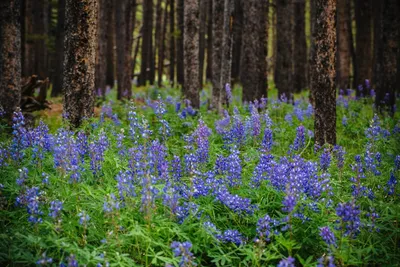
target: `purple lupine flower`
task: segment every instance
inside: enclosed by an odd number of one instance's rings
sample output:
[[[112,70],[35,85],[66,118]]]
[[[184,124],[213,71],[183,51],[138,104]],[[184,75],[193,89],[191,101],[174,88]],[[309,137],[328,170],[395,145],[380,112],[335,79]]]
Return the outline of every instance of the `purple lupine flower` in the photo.
[[[343,224],[345,228],[346,229],[341,229],[344,230],[345,231],[345,235],[349,235],[351,237],[356,237],[360,230],[361,223],[360,220],[360,209],[358,205],[357,205],[353,202],[348,202],[346,203],[339,203],[336,209],[336,213],[340,218],[340,220],[336,222],[341,223],[339,227],[338,228],[340,230]]]
[[[207,232],[208,233],[211,235],[212,235],[218,239],[219,241],[222,238],[221,231],[217,229],[217,227],[212,222],[208,221],[203,223],[203,226]]]
[[[184,202],[184,203],[176,208],[176,212],[175,214],[177,219],[180,224],[190,215],[194,215],[194,214],[198,213],[199,206],[196,204],[192,202]]]
[[[180,265],[180,267],[197,266],[197,265],[194,261],[193,253],[190,252],[192,245],[191,243],[187,241],[180,243],[182,242],[173,241],[171,245],[171,250],[172,248],[175,257],[180,257],[179,267]]]
[[[90,221],[90,216],[84,211],[82,211],[78,214],[79,218],[79,224],[84,226],[86,227],[88,222]]]
[[[336,159],[337,163],[337,167],[340,169],[342,169],[344,166],[344,161],[345,149],[344,151],[343,147],[336,145],[333,150],[334,151],[334,155]]]
[[[288,122],[289,125],[292,125],[293,123],[292,115],[289,113],[285,115],[285,121]]]
[[[348,121],[346,116],[344,115],[342,118],[342,124],[345,128],[348,124],[347,121]]]
[[[226,83],[225,87],[227,100],[227,104],[228,102],[229,104],[232,103],[232,94],[231,87],[229,83]]]
[[[292,192],[288,192],[285,197],[282,203],[284,207],[282,209],[284,212],[291,213],[294,209],[297,203],[297,199],[296,198],[293,194]]]
[[[19,169],[19,177],[16,181],[16,182],[18,186],[22,186],[25,182],[28,177],[28,172],[29,172],[27,168],[25,167],[21,168],[23,169]]]
[[[235,106],[234,111],[233,122],[230,135],[233,141],[237,146],[241,146],[244,142],[246,137],[245,133],[246,133],[245,127],[240,115],[240,114],[237,108]]]
[[[254,137],[259,136],[259,135],[261,131],[261,123],[260,116],[256,107],[253,107],[251,110],[251,115],[250,119],[251,123],[251,135]]]
[[[327,149],[326,148],[322,154],[321,153],[320,160],[320,166],[321,170],[326,171],[327,171],[330,165],[331,161],[331,155],[329,150]]]
[[[67,256],[68,266],[69,267],[78,267],[79,265],[78,266],[78,261],[76,259],[75,255],[71,254],[68,258]]]
[[[53,262],[53,259],[49,257],[46,256],[46,253],[43,253],[41,258],[35,263],[40,266],[45,266],[49,264],[50,266]]]
[[[91,158],[91,162],[90,163],[91,169],[94,175],[98,174],[100,172],[102,163],[104,160],[104,155],[109,145],[109,142],[105,132],[102,131],[99,136],[98,139],[93,142],[89,144],[89,153]]]
[[[273,143],[273,133],[271,129],[270,128],[266,128],[264,134],[264,135],[261,146],[262,146],[262,149],[267,152],[271,152],[272,147]]]
[[[231,242],[239,246],[244,243],[244,238],[242,234],[237,230],[233,230],[229,229],[225,231],[224,232],[221,237],[221,241],[225,243],[227,243]]]
[[[25,119],[21,111],[17,110],[13,115],[12,122],[13,120],[13,124],[12,126],[13,130],[12,135],[13,133],[13,138],[11,146],[11,155],[12,159],[17,160],[21,160],[24,156],[24,149],[28,147],[30,143],[30,139],[29,132],[26,128],[25,125]]]
[[[193,135],[195,139],[197,146],[197,154],[198,162],[201,163],[205,163],[208,161],[209,155],[209,141],[208,139],[211,134],[211,129],[207,127],[207,125],[203,122],[205,121],[200,120],[197,128]]]
[[[397,180],[393,172],[391,172],[390,175],[390,177],[387,183],[387,189],[388,195],[396,195],[395,192],[397,181]]]
[[[396,170],[400,170],[400,155],[397,155],[395,158],[395,168]]]
[[[261,181],[266,180],[267,180],[272,172],[274,164],[275,164],[273,156],[269,154],[267,155],[264,154],[260,156],[260,158],[259,162],[254,170],[251,182],[253,187],[256,187],[260,185]]]
[[[270,222],[271,224],[271,218],[268,216],[270,215],[265,215],[265,216],[259,219],[257,223],[257,227],[256,230],[258,235],[262,240],[269,241],[270,231],[271,231],[271,227]]]
[[[314,110],[313,112],[313,108],[311,104],[309,103],[305,112],[305,115],[309,118],[311,118],[313,114]]]
[[[50,209],[49,216],[55,219],[59,218],[61,212],[63,207],[63,202],[58,200],[53,200],[55,201],[51,201],[50,205]]]
[[[32,188],[27,188],[26,191],[16,198],[16,204],[19,206],[25,206],[29,215],[28,220],[30,222],[33,224],[41,223],[43,221],[41,217],[40,216],[44,214],[41,210],[41,204],[40,198],[42,194],[38,187],[30,187]]]
[[[302,125],[301,125],[296,128],[296,137],[293,144],[293,150],[298,151],[304,148],[305,146],[305,127]]]
[[[289,256],[288,258],[284,259],[283,259],[278,263],[277,267],[295,267],[294,262],[295,264],[295,259]]]
[[[123,201],[128,197],[132,197],[136,195],[135,190],[133,178],[131,171],[120,171],[118,175],[114,178],[117,180],[117,187],[121,201]]]
[[[114,194],[110,194],[110,199],[108,202],[106,198],[103,204],[103,211],[107,214],[109,214],[120,209],[120,203],[117,199]]]
[[[294,112],[293,112],[297,118],[300,122],[304,121],[304,117],[302,108],[301,108],[297,106],[297,107],[294,108]]]
[[[333,245],[335,246],[336,244],[336,239],[334,233],[330,230],[331,229],[327,226],[320,228],[320,235],[324,241],[328,246]]]

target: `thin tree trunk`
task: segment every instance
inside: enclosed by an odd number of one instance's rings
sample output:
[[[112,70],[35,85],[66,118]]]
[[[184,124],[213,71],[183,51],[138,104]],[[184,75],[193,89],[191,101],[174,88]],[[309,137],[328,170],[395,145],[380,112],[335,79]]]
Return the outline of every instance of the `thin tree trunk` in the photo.
[[[110,11],[110,7],[111,1],[103,0],[99,0],[98,23],[98,37],[97,48],[96,61],[95,84],[95,88],[96,92],[100,92],[104,99],[105,98],[106,86],[107,58],[106,56],[107,52],[108,26],[109,20],[107,20],[107,15]]]
[[[316,47],[315,41],[316,35],[315,28],[317,16],[316,11],[316,5],[315,0],[310,0],[310,19],[309,17],[310,23],[310,36],[309,59],[308,64],[309,62],[308,75],[309,79],[308,84],[310,89],[309,100],[313,107],[315,107],[315,100],[313,84],[311,80],[313,61],[315,57],[315,45]]]
[[[308,63],[306,38],[305,25],[305,0],[295,0],[294,3],[294,53],[293,57],[294,83],[294,91],[299,92],[307,87],[307,79],[308,69],[307,67]]]
[[[351,58],[350,49],[350,40],[351,30],[349,27],[350,23],[349,22],[351,19],[349,10],[350,6],[349,4],[349,0],[337,0],[337,49],[337,62],[336,68],[337,76],[336,78],[338,87],[345,90],[350,88],[350,62]]]
[[[58,8],[57,31],[56,36],[55,67],[55,71],[53,77],[53,85],[51,95],[53,97],[58,96],[62,94],[63,78],[62,74],[63,74],[64,50],[64,38],[65,32],[64,34],[65,22],[65,0],[59,0],[57,10]]]
[[[21,94],[21,22],[20,18],[21,6],[21,0],[10,0],[6,1],[0,1],[0,106],[5,113],[5,118],[11,123],[13,112],[16,111],[20,104]]]
[[[207,23],[207,57],[206,76],[206,80],[210,81],[212,80],[212,76],[213,54],[212,50],[213,46],[213,40],[212,36],[213,32],[213,17],[212,12],[213,14],[213,1],[215,0],[208,0],[208,4]]]
[[[169,70],[169,78],[172,84],[174,84],[175,80],[175,0],[170,0],[169,23],[170,23],[169,32],[169,54],[170,58],[169,59],[170,63]]]
[[[336,5],[336,0],[315,0],[315,6],[316,18],[314,27],[315,33],[315,52],[311,67],[311,81],[315,99],[315,120],[314,125],[316,146],[321,146],[327,143],[333,145],[336,143],[336,92],[334,79],[335,75],[336,30],[335,27]]]
[[[205,52],[206,34],[206,25],[207,19],[206,21],[208,0],[199,0],[199,7],[200,11],[199,20],[200,25],[199,26],[199,81],[201,86],[203,85],[204,67]]]
[[[267,1],[251,0],[247,0],[243,2],[243,27],[241,59],[241,70],[240,75],[243,88],[243,101],[252,101],[261,99],[263,97],[267,97],[267,63],[266,59],[267,55],[268,27],[268,9],[269,5]]]
[[[184,8],[184,21],[185,25],[184,40],[184,59],[185,71],[184,75],[185,79],[184,88],[184,97],[189,100],[194,108],[199,108],[200,104],[199,97],[199,90],[200,86],[199,81],[199,36],[199,5],[198,0],[186,0]]]
[[[64,98],[64,109],[69,121],[73,127],[78,127],[82,122],[83,118],[89,118],[93,116],[94,108],[95,65],[97,42],[97,10],[98,0],[82,0],[79,2],[72,0],[66,0],[66,17],[64,71],[64,76],[63,87],[65,91]]]
[[[177,82],[183,86],[184,84],[184,43],[183,39],[185,27],[184,22],[184,7],[185,1],[183,0],[177,0],[177,8],[178,24],[179,34],[177,38],[177,51],[176,55],[177,77]]]
[[[380,13],[378,20],[374,23],[378,23],[377,35],[376,37],[375,44],[377,48],[377,56],[376,63],[377,67],[376,88],[376,93],[375,104],[379,112],[387,111],[392,115],[394,114],[395,110],[396,97],[395,96],[397,81],[397,75],[398,71],[397,66],[397,60],[399,47],[400,21],[399,10],[400,12],[400,3],[395,0],[382,0],[378,10]]]
[[[234,7],[232,31],[233,31],[232,57],[232,65],[231,69],[232,83],[239,81],[240,69],[241,48],[242,42],[243,15],[243,1],[241,0],[234,0]]]
[[[132,60],[133,64],[132,62],[132,69],[133,73],[135,73],[137,58],[141,42],[142,36],[142,29],[140,30],[140,34],[137,38],[136,46],[135,46],[133,59]]]
[[[158,84],[161,85],[162,69],[159,68],[160,62],[159,52],[161,45],[161,41],[162,23],[163,19],[162,18],[163,14],[162,9],[162,0],[157,0],[156,9],[156,13],[155,34],[155,41],[153,57],[153,62],[155,62],[155,58],[157,54],[157,78],[160,78],[160,80],[157,79]],[[161,76],[160,74],[161,71]]]
[[[34,54],[35,52],[34,61],[34,66],[35,72],[41,80],[47,78],[49,74],[48,70],[47,57],[48,53],[47,49],[48,27],[48,0],[38,0],[33,3],[34,21],[33,29],[34,41]]]
[[[165,39],[167,27],[168,8],[169,0],[167,0],[163,11],[163,19],[161,31],[160,45],[158,53],[158,84],[161,88],[162,84],[162,77],[164,68],[165,48]]]
[[[34,23],[33,8],[33,0],[25,0],[24,3],[25,8],[24,27],[25,42],[24,45],[24,52],[23,56],[24,60],[24,65],[22,66],[24,75],[26,76],[30,76],[34,74],[35,74],[34,65],[34,60],[35,62],[34,55],[34,48],[33,27]]]
[[[365,79],[371,79],[372,73],[372,9],[372,0],[356,0],[355,3],[356,32],[356,58],[357,64],[356,75],[354,78],[354,86],[356,89],[358,85],[362,85],[365,89]],[[363,94],[365,95],[371,93],[364,90]],[[361,91],[356,90],[358,96],[360,96]]]
[[[212,65],[212,108],[220,109],[221,98],[220,98],[222,89],[221,84],[221,62],[223,51],[222,43],[224,19],[224,1],[220,1],[214,0],[213,3],[213,11],[212,13],[213,17],[212,34],[213,38],[212,57],[213,60]]]
[[[115,67],[115,54],[114,50],[115,44],[115,4],[113,1],[109,1],[110,8],[107,13],[108,26],[107,29],[107,42],[106,63],[106,84],[111,87],[115,86],[114,85],[115,77],[114,79]]]
[[[278,90],[278,97],[280,98],[284,97],[290,101],[293,99],[293,44],[292,25],[293,5],[292,0],[277,0],[276,8],[277,24],[277,50],[275,83]]]
[[[147,82],[150,82],[150,84],[154,84],[154,77],[153,72],[154,74],[153,47],[153,0],[143,0],[143,19],[141,56],[141,68],[140,75],[138,81],[138,85],[146,85]]]

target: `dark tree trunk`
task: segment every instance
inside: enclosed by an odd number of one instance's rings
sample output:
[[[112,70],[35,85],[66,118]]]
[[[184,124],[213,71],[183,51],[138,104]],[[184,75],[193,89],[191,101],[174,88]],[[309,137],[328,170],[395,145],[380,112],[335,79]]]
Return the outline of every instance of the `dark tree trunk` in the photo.
[[[337,75],[336,79],[338,88],[346,90],[346,89],[350,88],[350,65],[351,55],[350,50],[351,42],[350,44],[351,34],[351,29],[348,27],[352,24],[348,22],[351,20],[349,11],[350,5],[349,0],[337,0],[337,54],[336,71]]]
[[[232,27],[233,34],[232,55],[232,67],[231,69],[232,83],[239,81],[240,69],[241,48],[242,42],[242,38],[243,16],[243,0],[233,0],[234,2],[233,24]]]
[[[137,58],[139,52],[139,48],[141,44],[142,34],[142,30],[141,28],[139,36],[137,38],[136,45],[134,51],[133,59],[132,60],[132,66],[133,74],[135,73]]]
[[[33,0],[24,0],[23,4],[25,8],[24,9],[25,14],[24,21],[24,32],[25,38],[24,49],[24,53],[22,57],[24,58],[24,65],[22,65],[24,75],[29,76],[35,74],[34,65],[35,59],[34,48],[33,27],[34,23],[33,8]]]
[[[161,88],[162,84],[162,77],[164,68],[165,48],[165,38],[166,34],[167,26],[168,8],[167,10],[169,0],[167,0],[163,12],[163,20],[161,30],[160,45],[159,43],[158,58],[158,84]]]
[[[199,7],[200,11],[199,20],[200,25],[199,26],[199,78],[200,86],[202,86],[203,85],[204,67],[205,51],[206,35],[206,25],[207,19],[206,21],[208,9],[207,8],[208,4],[208,0],[199,0]]]
[[[0,1],[0,106],[4,110],[6,119],[11,123],[11,119],[14,111],[16,111],[20,104],[21,96],[21,22],[20,18],[21,6],[21,0],[8,0],[6,1]]]
[[[111,87],[113,87],[115,79],[114,77],[115,69],[115,54],[114,50],[115,42],[115,4],[113,1],[109,1],[110,6],[110,10],[107,13],[107,20],[109,21],[107,24],[107,38],[106,67],[106,84]]]
[[[156,62],[155,58],[157,54],[157,78],[163,77],[162,76],[162,69],[159,68],[159,63],[160,59],[159,55],[159,51],[161,47],[161,43],[162,21],[163,21],[162,16],[162,0],[157,0],[156,9],[156,17],[155,22],[156,20],[155,27],[155,36],[154,34],[155,43],[153,51],[154,51],[153,56],[153,62]],[[160,86],[161,84],[161,79],[156,81]],[[161,71],[161,76],[160,74]]]
[[[222,43],[224,19],[224,1],[220,1],[214,0],[213,3],[213,14],[212,12],[213,17],[212,34],[213,38],[212,57],[213,62],[212,63],[212,108],[216,108],[219,109],[221,100],[220,98],[222,89],[221,84],[221,62],[223,51]]]
[[[305,25],[305,0],[295,0],[294,3],[294,44],[293,67],[294,75],[293,73],[294,85],[294,91],[299,92],[307,87],[307,76],[308,72],[307,63],[308,63],[306,38]]]
[[[131,82],[132,72],[132,63],[131,56],[132,52],[133,32],[136,10],[136,0],[122,0],[117,2],[116,7],[116,36],[118,41],[117,50],[117,85],[118,83],[117,99],[121,99],[124,97],[130,98],[132,94],[132,86]]]
[[[107,49],[108,29],[108,25],[109,21],[107,15],[111,10],[110,6],[113,2],[106,0],[99,0],[98,21],[98,37],[97,48],[96,61],[95,84],[95,88],[96,92],[100,92],[103,97],[105,97],[106,87],[107,60]]]
[[[143,0],[143,19],[141,56],[141,69],[138,81],[138,85],[146,85],[147,82],[150,82],[150,84],[154,84],[154,77],[152,74],[154,73],[153,50],[153,0]]]
[[[213,1],[215,0],[209,0],[208,4],[207,23],[207,57],[206,76],[206,80],[211,81],[212,79],[212,74],[213,54],[212,50],[213,46],[213,37],[212,39],[213,31]]]
[[[315,106],[315,101],[314,90],[313,85],[311,81],[311,76],[313,61],[315,57],[315,45],[316,47],[315,40],[315,34],[316,36],[315,28],[317,16],[316,11],[316,5],[315,0],[310,0],[310,19],[309,17],[310,25],[310,41],[308,63],[309,68],[308,69],[308,75],[309,79],[308,83],[310,90],[309,99],[314,108]]]
[[[58,96],[62,94],[63,78],[62,74],[63,74],[64,50],[64,38],[65,16],[65,0],[59,0],[57,10],[58,8],[57,31],[56,36],[55,67],[55,71],[53,77],[53,86],[51,94],[52,97]]]
[[[357,68],[355,72],[356,76],[354,78],[354,87],[357,88],[358,85],[362,85],[365,87],[365,79],[371,79],[372,73],[372,9],[372,0],[356,0],[355,3],[356,32],[356,66]],[[371,93],[364,90],[364,95]],[[356,90],[358,96],[360,94],[359,90]]]
[[[288,100],[292,100],[293,96],[293,44],[292,25],[293,5],[292,0],[277,0],[276,8],[277,24],[276,28],[277,34],[277,50],[275,83],[278,90],[278,97],[280,98],[284,95]]]
[[[48,77],[49,74],[48,69],[47,59],[48,53],[47,49],[48,27],[48,0],[38,0],[34,2],[33,6],[34,20],[33,30],[34,46],[34,72],[38,75],[40,79],[44,79]]]
[[[177,70],[177,82],[182,85],[184,85],[184,41],[183,39],[185,27],[184,26],[184,0],[177,0],[177,8],[178,24],[179,34],[177,38],[177,51],[176,56],[177,56],[176,60]]]
[[[169,32],[169,57],[170,55],[169,62],[170,63],[169,70],[169,78],[172,84],[174,84],[175,80],[175,0],[170,0],[169,23],[170,23]]]
[[[185,76],[184,90],[183,90],[185,99],[190,100],[191,104],[194,108],[199,108],[200,104],[199,97],[199,87],[200,89],[199,79],[198,74],[199,76],[199,4],[198,0],[186,0],[184,8],[184,21],[185,25],[184,40],[184,61],[185,69],[184,78]]]
[[[64,78],[63,82],[64,94],[64,109],[69,121],[73,127],[78,127],[82,122],[83,118],[89,118],[93,116],[94,108],[95,65],[97,42],[97,0],[82,0],[79,2],[72,0],[67,0],[66,3],[65,53],[64,60]]]
[[[268,37],[267,33],[268,13],[268,1],[250,0],[243,1],[243,33],[242,40],[241,63],[241,69],[240,76],[243,87],[243,101],[250,101],[259,100],[262,96],[267,97],[267,63],[266,59],[267,55],[267,45]]]
[[[315,52],[311,67],[311,81],[315,99],[315,125],[314,123],[316,145],[322,146],[326,143],[333,145],[336,143],[336,106],[335,73],[336,31],[335,27],[336,5],[336,0],[315,0],[315,6],[316,18],[314,27],[315,33]]]
[[[399,13],[400,9],[398,0],[382,0],[378,10],[380,13],[378,20],[374,23],[378,23],[377,36],[376,35],[375,45],[377,48],[376,69],[377,67],[376,88],[376,95],[375,104],[380,112],[387,111],[392,115],[394,115],[396,99],[395,95],[397,82],[397,60],[399,49],[400,14]]]

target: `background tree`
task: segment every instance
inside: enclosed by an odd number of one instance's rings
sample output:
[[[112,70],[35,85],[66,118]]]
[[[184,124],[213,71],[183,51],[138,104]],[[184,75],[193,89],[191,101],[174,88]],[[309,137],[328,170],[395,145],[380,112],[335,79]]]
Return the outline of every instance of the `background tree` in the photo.
[[[78,2],[73,0],[66,0],[66,20],[65,43],[64,70],[64,78],[63,82],[64,94],[64,111],[67,115],[70,122],[73,127],[78,127],[81,123],[83,118],[88,118],[93,116],[94,106],[95,67],[95,61],[97,45],[97,15],[98,5],[97,0],[82,0]]]
[[[376,95],[375,104],[379,111],[387,111],[391,114],[394,114],[396,98],[395,96],[397,81],[398,70],[397,67],[397,62],[399,50],[400,30],[400,3],[395,0],[383,0],[378,7],[379,14],[376,21],[377,25],[376,29],[377,33],[374,44],[377,52],[375,65],[377,69],[376,84]]]
[[[242,39],[243,17],[243,0],[233,0],[234,4],[233,18],[232,27],[232,36],[233,34],[232,41],[232,63],[231,74],[233,83],[240,80],[240,69],[241,51]]]
[[[154,84],[154,72],[153,49],[153,0],[143,0],[143,13],[142,36],[141,59],[141,65],[140,74],[138,80],[138,85],[146,85],[147,82],[150,82],[150,84]]]
[[[106,68],[106,83],[107,85],[112,87],[114,85],[115,63],[115,53],[114,49],[115,43],[115,4],[113,1],[109,1],[108,6],[109,4],[109,9],[107,13],[106,12],[108,22],[107,33],[107,44],[106,61],[107,59]]]
[[[327,143],[333,145],[336,143],[336,91],[334,79],[335,77],[335,63],[336,41],[335,16],[336,16],[336,0],[314,0],[316,19],[314,23],[315,50],[311,64],[311,80],[315,102],[315,120],[314,124],[315,140],[317,146],[321,146]]]
[[[262,97],[267,97],[267,64],[266,60],[267,54],[267,27],[268,1],[251,0],[243,1],[243,22],[242,43],[240,75],[241,81],[243,88],[243,101],[253,101]]]
[[[358,85],[363,85],[365,88],[365,79],[371,79],[372,77],[372,35],[372,0],[356,0],[355,3],[356,34],[356,68],[353,87],[357,88]],[[357,95],[359,95],[359,90],[356,90]],[[364,94],[367,93],[369,94],[369,92],[364,92]],[[379,12],[376,9],[375,12]]]
[[[277,23],[276,27],[277,35],[277,48],[275,76],[276,80],[275,81],[276,86],[278,89],[278,93],[279,97],[285,96],[288,99],[292,99],[293,89],[293,44],[292,25],[293,5],[292,0],[276,0],[276,13]]]
[[[293,45],[294,45],[293,52],[294,50],[293,61],[293,73],[294,91],[299,92],[307,87],[308,62],[307,51],[306,35],[305,26],[305,10],[306,4],[305,0],[294,0],[294,26],[293,28],[294,32],[293,36],[294,40]]]
[[[29,37],[33,38],[34,46],[34,73],[31,74],[38,74],[39,78],[44,79],[49,76],[48,61],[48,49],[47,45],[49,20],[49,4],[48,0],[35,0],[32,5],[33,15],[33,19],[34,23],[32,28],[33,30],[32,35]]]
[[[209,1],[208,5],[207,20],[207,56],[206,73],[206,77],[207,81],[211,81],[212,79],[213,51],[212,53],[213,43],[213,37],[212,39],[213,33],[213,1],[215,0],[207,0]]]
[[[185,28],[184,19],[184,9],[185,1],[183,0],[177,0],[177,9],[176,7],[177,13],[177,19],[179,34],[178,34],[176,42],[177,42],[176,49],[176,59],[177,77],[177,81],[180,85],[184,85],[184,39],[183,41]]]
[[[169,64],[170,62],[169,70],[169,78],[172,83],[174,83],[175,79],[175,28],[175,0],[170,0],[169,21]]]
[[[199,108],[200,104],[199,97],[199,91],[200,87],[198,74],[199,76],[199,4],[198,0],[186,0],[184,8],[184,21],[185,25],[184,38],[184,62],[185,68],[184,77],[184,97],[189,100],[194,108]]]
[[[64,52],[64,38],[65,16],[65,0],[59,0],[57,8],[57,28],[55,54],[56,59],[55,62],[55,71],[53,77],[53,85],[51,95],[52,97],[59,96],[62,92],[63,77],[62,76],[63,72]]]
[[[213,15],[212,24],[212,40],[213,44],[212,49],[212,97],[211,102],[213,108],[219,108],[220,102],[220,97],[222,89],[221,84],[221,61],[223,52],[222,43],[223,32],[224,16],[224,1],[218,1],[214,0],[212,4],[213,4],[212,17]]]
[[[208,8],[207,10],[209,0],[199,0],[199,80],[201,87],[203,84],[204,69],[204,65],[206,46],[206,38],[207,14]]]
[[[341,89],[347,90],[346,89],[350,88],[350,70],[351,56],[350,52],[351,40],[351,31],[350,27],[351,25],[350,20],[351,20],[349,11],[350,7],[350,0],[337,0],[337,63],[336,69],[337,75],[337,86]]]
[[[168,10],[169,0],[167,0],[163,9],[162,18],[161,29],[159,46],[158,51],[158,63],[157,61],[158,66],[157,67],[158,71],[158,75],[157,79],[159,87],[160,86],[162,86],[162,78],[164,71],[165,47],[166,49],[166,36],[167,26]]]
[[[6,118],[11,122],[12,114],[19,106],[21,98],[21,23],[20,18],[21,4],[21,0],[9,0],[7,1],[0,1],[0,105],[4,110]]]

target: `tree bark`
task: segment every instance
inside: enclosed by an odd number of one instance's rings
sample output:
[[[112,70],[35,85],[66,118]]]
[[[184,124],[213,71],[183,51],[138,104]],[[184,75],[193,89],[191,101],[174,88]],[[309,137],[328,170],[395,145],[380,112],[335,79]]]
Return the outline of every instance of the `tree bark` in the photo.
[[[294,3],[294,44],[293,67],[294,91],[299,92],[307,87],[308,62],[307,51],[306,37],[305,26],[305,0],[295,0]]]
[[[64,62],[64,76],[63,87],[65,91],[64,98],[64,110],[70,123],[74,127],[78,127],[82,122],[82,118],[89,118],[93,116],[94,108],[95,65],[97,42],[97,10],[98,0],[82,0],[79,2],[72,0],[66,0],[66,7],[65,53]]]
[[[207,23],[207,57],[206,76],[206,80],[211,81],[212,81],[212,75],[213,55],[212,49],[213,47],[213,37],[212,39],[213,31],[213,1],[215,0],[209,0],[208,4]]]
[[[376,93],[375,104],[379,112],[387,111],[392,115],[394,114],[395,110],[396,97],[395,96],[397,81],[397,74],[399,70],[397,68],[397,59],[399,51],[399,35],[400,19],[399,15],[400,7],[400,3],[395,0],[382,0],[378,10],[380,13],[376,22],[374,23],[378,23],[377,28],[377,33],[375,41],[375,45],[377,50],[376,66],[377,70],[376,85]]]
[[[169,78],[172,84],[174,84],[175,80],[175,0],[170,0],[169,22],[169,39],[169,54],[170,58],[169,59],[170,63],[169,70]]]
[[[220,98],[222,89],[221,84],[221,62],[223,51],[222,42],[224,19],[224,1],[220,1],[214,0],[213,3],[213,9],[212,16],[213,14],[212,29],[213,42],[212,53],[212,100],[211,105],[212,103],[212,108],[219,108],[221,99]]]
[[[267,55],[267,45],[268,37],[267,33],[268,25],[268,1],[252,0],[243,1],[243,27],[241,59],[241,70],[240,75],[243,88],[243,101],[251,101],[258,100],[262,97],[267,97],[267,63],[266,59]]]
[[[158,54],[158,68],[157,66],[158,72],[158,76],[157,81],[158,79],[158,84],[161,88],[162,84],[162,77],[164,68],[165,48],[166,41],[165,39],[167,27],[168,8],[169,0],[167,0],[163,11],[163,20],[161,30],[161,34],[159,47]]]
[[[179,34],[177,38],[177,50],[176,54],[177,58],[176,57],[177,75],[177,82],[181,85],[183,86],[184,84],[184,41],[183,39],[185,27],[184,22],[184,7],[185,1],[183,0],[177,0],[177,8],[178,24]]]
[[[199,26],[199,81],[201,86],[203,85],[204,67],[205,52],[206,34],[206,25],[207,19],[206,21],[207,15],[207,11],[208,0],[199,0],[199,7],[200,11],[199,20],[200,25]]]
[[[365,80],[372,78],[372,36],[372,0],[356,0],[355,3],[356,32],[356,66],[357,68],[355,72],[356,76],[354,78],[354,87],[357,88],[358,85],[363,85],[365,88]],[[358,96],[360,94],[359,90],[356,90]],[[371,93],[369,92],[364,92],[364,95]]]
[[[56,45],[55,50],[56,48],[55,55],[55,71],[53,77],[53,85],[51,95],[53,98],[62,94],[63,76],[62,77],[63,72],[64,52],[64,39],[65,31],[64,33],[65,21],[65,0],[59,0],[57,10],[58,8],[57,22]]]
[[[22,66],[24,75],[27,76],[33,75],[35,71],[34,68],[34,62],[35,62],[33,30],[34,21],[33,10],[33,0],[25,0],[23,4],[25,6],[24,10],[25,14],[24,21],[24,36],[25,34],[24,52],[23,56],[24,60],[24,65]]]
[[[47,49],[48,27],[48,0],[38,0],[33,3],[34,21],[33,29],[34,47],[34,72],[38,75],[40,79],[44,79],[49,76],[47,60],[48,53]]]
[[[13,112],[16,111],[20,104],[21,96],[21,23],[20,19],[21,5],[21,0],[10,0],[6,1],[0,1],[0,105],[5,113],[5,117],[11,124]]]
[[[108,12],[107,13],[107,20],[109,21],[107,26],[107,38],[106,67],[106,83],[108,86],[113,87],[114,85],[115,77],[114,79],[115,67],[115,53],[114,49],[115,45],[115,4],[113,1],[109,1],[110,8]]]
[[[350,5],[349,0],[337,0],[337,57],[337,61],[336,70],[337,76],[336,78],[338,87],[345,90],[350,88],[350,62],[351,58],[350,47],[351,46],[350,39],[351,30],[348,26],[352,25],[348,22],[351,20],[349,11]]]
[[[156,17],[155,22],[156,20],[155,27],[155,33],[154,38],[155,36],[155,41],[153,57],[153,62],[156,62],[155,58],[157,54],[157,82],[160,86],[161,84],[161,80],[158,80],[162,75],[162,67],[160,70],[159,65],[160,59],[159,55],[159,51],[161,47],[161,43],[162,21],[163,21],[162,16],[163,16],[162,9],[162,0],[157,0],[156,9]],[[161,76],[160,74],[161,71]]]
[[[184,88],[184,97],[189,100],[194,108],[199,108],[200,104],[199,97],[199,87],[200,89],[199,79],[198,74],[199,76],[199,4],[198,0],[186,0],[184,8],[184,21],[185,25],[184,40],[184,59],[185,71],[184,75],[185,79]]]
[[[241,52],[242,38],[243,16],[243,0],[233,0],[234,2],[233,24],[232,25],[233,36],[232,53],[232,65],[231,69],[232,83],[239,81],[240,77],[240,64]]]
[[[141,69],[138,81],[138,84],[143,86],[148,82],[153,85],[154,81],[154,72],[153,49],[153,0],[143,0],[143,19],[141,56]]]
[[[335,27],[336,5],[336,0],[315,0],[315,6],[316,18],[314,27],[315,33],[315,52],[311,67],[311,81],[315,99],[315,120],[314,125],[316,145],[322,146],[326,143],[333,145],[336,143],[336,106],[335,73],[336,31]]]
[[[310,19],[309,17],[310,25],[310,45],[309,49],[308,66],[309,66],[308,71],[308,75],[309,79],[308,83],[310,90],[309,96],[309,100],[313,107],[315,108],[315,100],[313,84],[311,81],[312,69],[313,61],[315,57],[315,45],[316,47],[315,40],[315,34],[316,36],[315,28],[317,16],[316,11],[316,5],[315,0],[310,0]]]
[[[117,99],[121,100],[124,97],[130,98],[132,94],[132,85],[131,81],[132,73],[132,58],[131,60],[132,52],[133,33],[136,10],[136,0],[119,0],[116,5],[116,36],[119,43],[117,46],[117,85],[118,83]]]
[[[275,84],[278,89],[278,94],[279,98],[285,96],[285,99],[292,100],[293,96],[293,50],[292,20],[293,10],[293,5],[292,0],[277,0],[276,6],[277,24],[277,48]]]

